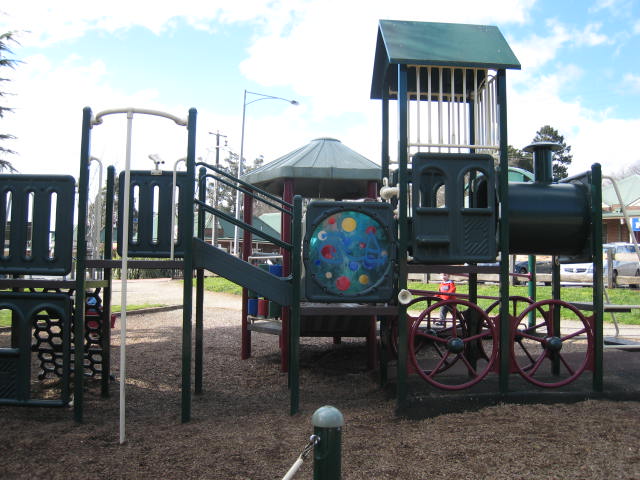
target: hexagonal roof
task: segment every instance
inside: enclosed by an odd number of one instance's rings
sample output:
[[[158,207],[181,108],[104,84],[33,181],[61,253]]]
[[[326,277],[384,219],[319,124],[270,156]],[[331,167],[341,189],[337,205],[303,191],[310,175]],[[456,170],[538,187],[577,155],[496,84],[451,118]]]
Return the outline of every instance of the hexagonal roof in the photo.
[[[358,198],[366,196],[368,182],[373,181],[380,181],[381,167],[333,138],[318,138],[299,148],[242,176],[241,179],[257,187],[277,195],[282,195],[284,180],[288,178],[294,179],[294,193],[309,198]]]

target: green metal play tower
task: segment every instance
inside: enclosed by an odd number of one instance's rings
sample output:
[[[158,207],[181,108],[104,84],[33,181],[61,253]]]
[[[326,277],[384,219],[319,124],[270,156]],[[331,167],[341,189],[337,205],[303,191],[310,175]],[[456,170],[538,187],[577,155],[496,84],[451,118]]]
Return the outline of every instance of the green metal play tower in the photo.
[[[558,386],[576,378],[576,371],[593,368],[593,389],[602,390],[602,271],[594,273],[593,316],[588,317],[560,300],[559,261],[588,260],[601,270],[600,166],[596,164],[590,172],[558,183],[551,178],[552,145],[532,144],[536,170],[534,183],[517,183],[508,181],[506,69],[520,69],[519,62],[496,26],[382,20],[379,24],[370,98],[382,100],[382,171],[387,188],[383,193],[397,208],[398,240],[398,286],[401,306],[418,300],[406,291],[409,273],[442,272],[469,275],[469,297],[455,306],[452,324],[438,332],[429,318],[438,307],[426,302],[428,309],[416,318],[400,307],[397,328],[397,397],[399,407],[407,401],[407,372],[415,371],[436,387],[448,389],[467,388],[491,371],[499,374],[499,395],[509,394],[509,373],[517,371],[536,385]],[[553,300],[536,304],[531,300],[510,298],[508,254],[550,255],[554,257]],[[495,271],[495,267],[483,267],[478,264],[495,262],[497,254],[503,260],[499,262],[500,291],[499,310],[488,314],[477,308],[477,274]],[[574,335],[585,335],[592,344],[576,366],[563,364],[562,343]],[[428,345],[439,346],[435,361],[428,367],[421,365],[416,352]],[[568,336],[560,331],[561,311],[577,319],[578,327]],[[442,380],[459,360],[465,365],[463,378],[449,382]],[[397,148],[391,155],[391,118],[396,120]],[[540,380],[547,359],[552,363],[553,378]],[[396,114],[392,116],[389,105],[395,100]],[[428,293],[432,303],[440,299]]]

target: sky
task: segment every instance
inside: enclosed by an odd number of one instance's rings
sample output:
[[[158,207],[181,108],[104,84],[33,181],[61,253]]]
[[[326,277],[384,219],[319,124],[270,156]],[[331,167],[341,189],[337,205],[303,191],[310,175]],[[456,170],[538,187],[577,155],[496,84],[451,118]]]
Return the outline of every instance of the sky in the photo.
[[[432,0],[182,0],[178,2],[145,1],[5,0],[0,6],[0,32],[14,31],[19,44],[12,44],[13,57],[21,62],[14,69],[0,72],[11,80],[0,85],[7,94],[0,101],[15,110],[0,119],[0,132],[13,134],[17,139],[2,145],[19,153],[9,159],[21,173],[70,174],[78,177],[82,110],[87,105],[94,112],[132,107],[159,110],[186,119],[189,108],[197,108],[197,157],[214,164],[218,132],[223,159],[227,148],[239,154],[242,134],[242,112],[245,105],[244,158],[252,159],[262,155],[267,163],[319,137],[333,137],[376,163],[380,163],[380,101],[369,99],[378,21],[384,19],[493,25],[500,29],[523,68],[507,71],[508,143],[522,149],[544,124],[556,128],[572,148],[573,162],[568,173],[578,174],[601,162],[604,174],[614,174],[640,161],[640,150],[632,145],[640,131],[640,0],[450,0],[438,3]],[[186,129],[165,118],[135,114],[132,124],[132,168],[153,168],[149,155],[159,155],[168,171],[186,154]],[[123,168],[126,149],[126,115],[110,115],[92,129],[91,154],[103,164]]]

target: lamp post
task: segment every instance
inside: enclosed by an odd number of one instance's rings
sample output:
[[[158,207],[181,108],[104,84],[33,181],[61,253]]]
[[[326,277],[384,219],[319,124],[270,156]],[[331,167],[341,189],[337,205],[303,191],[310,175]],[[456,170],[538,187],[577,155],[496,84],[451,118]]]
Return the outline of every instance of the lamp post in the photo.
[[[217,130],[214,132],[209,132],[210,135],[216,135],[216,140],[215,163],[216,168],[219,168],[220,144],[220,137],[225,138],[225,143],[224,147],[227,147],[227,136],[222,134]],[[213,214],[212,223],[212,238],[211,242],[213,246],[217,246],[217,216]],[[214,178],[213,205],[214,209],[217,209],[218,203],[218,181]],[[216,179],[218,174],[216,171]]]
[[[240,153],[238,161],[237,178],[239,179],[242,173],[242,169],[244,140],[246,109],[247,105],[263,100],[281,100],[289,103],[292,105],[299,105],[297,101],[280,97],[248,91],[245,88],[244,93],[241,136]],[[239,232],[238,226],[235,226],[234,231],[234,243],[233,254],[238,256]],[[236,203],[235,207],[236,213],[236,219],[240,221],[240,201],[241,199],[240,190],[236,190]],[[247,95],[251,95],[259,97],[247,102]]]

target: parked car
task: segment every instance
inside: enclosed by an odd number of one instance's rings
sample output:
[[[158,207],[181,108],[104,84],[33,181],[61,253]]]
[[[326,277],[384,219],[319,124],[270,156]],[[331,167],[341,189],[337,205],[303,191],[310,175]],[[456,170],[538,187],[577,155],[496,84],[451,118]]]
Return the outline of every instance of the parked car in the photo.
[[[549,260],[536,260],[536,274],[552,274],[552,262]],[[529,274],[529,266],[528,261],[519,261],[514,264],[513,273],[522,274]],[[514,285],[522,284],[526,283],[526,280],[520,277],[516,277],[514,280]],[[546,284],[551,282],[545,282]]]
[[[619,242],[603,244],[603,275],[606,279],[608,275],[608,263],[607,258],[609,250],[613,256],[613,283],[616,284],[618,276],[640,276],[640,262],[637,258],[634,245],[630,243]],[[561,265],[561,279],[564,281],[574,281],[578,282],[591,281],[591,277],[593,273],[593,263],[574,263]]]

